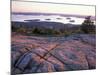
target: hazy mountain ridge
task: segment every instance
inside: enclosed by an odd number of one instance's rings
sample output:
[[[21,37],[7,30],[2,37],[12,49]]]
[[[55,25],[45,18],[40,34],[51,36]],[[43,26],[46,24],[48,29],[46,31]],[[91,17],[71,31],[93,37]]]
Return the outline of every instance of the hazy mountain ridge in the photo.
[[[64,14],[52,13],[45,13],[33,12],[34,13],[26,12],[12,12],[12,14],[19,15],[58,15],[66,17],[73,17],[84,18],[88,16],[92,16],[91,17],[92,20],[96,20],[95,16],[89,15],[82,15],[70,14]]]

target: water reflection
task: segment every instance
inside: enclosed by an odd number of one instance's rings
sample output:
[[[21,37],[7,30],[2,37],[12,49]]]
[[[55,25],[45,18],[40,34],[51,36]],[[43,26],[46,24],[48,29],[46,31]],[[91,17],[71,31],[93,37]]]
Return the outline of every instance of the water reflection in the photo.
[[[41,21],[54,22],[58,22],[66,24],[70,24],[68,23],[73,24],[82,24],[82,23],[84,20],[84,18],[72,17],[68,17],[70,16],[66,17],[58,15],[17,15],[13,14],[12,17],[12,21],[26,22],[29,21]]]

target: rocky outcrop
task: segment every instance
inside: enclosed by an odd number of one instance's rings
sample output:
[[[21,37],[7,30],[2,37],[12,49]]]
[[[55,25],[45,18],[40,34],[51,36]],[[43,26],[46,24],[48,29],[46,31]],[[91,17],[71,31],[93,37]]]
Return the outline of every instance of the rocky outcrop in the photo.
[[[95,69],[96,67],[96,52],[95,45],[96,47],[95,40],[95,35],[85,34],[78,34],[76,35],[72,35],[68,37],[40,37],[30,36],[16,35],[12,37],[12,43],[11,60],[12,58],[11,64],[12,70],[11,68],[12,75],[18,74],[31,73],[49,72],[64,71],[81,70]]]

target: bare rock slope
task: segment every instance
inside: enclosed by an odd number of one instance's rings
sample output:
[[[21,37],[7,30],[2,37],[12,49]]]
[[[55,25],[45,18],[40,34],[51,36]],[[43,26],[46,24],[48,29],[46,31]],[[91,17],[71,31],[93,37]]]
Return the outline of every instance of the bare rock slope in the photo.
[[[11,68],[12,74],[13,75],[17,74],[32,73],[49,72],[61,71],[65,71],[82,70],[95,69],[96,67],[96,52],[95,45],[96,40],[95,35],[87,34],[79,34],[66,37],[41,37],[31,36],[19,35],[13,34],[12,37],[12,42],[11,59],[12,59],[11,63],[12,69]]]

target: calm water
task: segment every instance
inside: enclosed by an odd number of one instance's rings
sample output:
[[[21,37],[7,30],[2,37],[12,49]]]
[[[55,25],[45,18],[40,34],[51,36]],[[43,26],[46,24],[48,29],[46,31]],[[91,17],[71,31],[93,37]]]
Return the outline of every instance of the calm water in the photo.
[[[20,15],[16,14],[18,15],[14,14],[12,16],[12,21],[24,22],[28,22],[25,20],[31,20],[38,21],[42,21],[53,22],[57,22],[66,24],[70,23],[71,24],[82,24],[82,23],[84,20],[84,18],[72,17],[65,17],[58,15]]]

